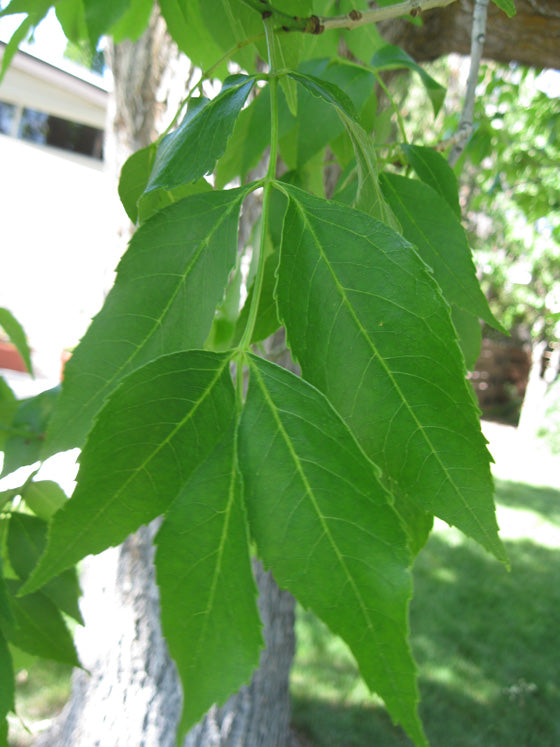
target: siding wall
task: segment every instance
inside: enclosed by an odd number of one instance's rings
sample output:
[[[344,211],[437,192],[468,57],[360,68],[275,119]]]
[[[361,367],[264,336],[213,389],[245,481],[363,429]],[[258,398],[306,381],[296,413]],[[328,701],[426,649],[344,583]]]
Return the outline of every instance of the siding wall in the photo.
[[[116,238],[117,212],[120,208],[113,184],[101,162],[54,148],[31,144],[0,134],[0,305],[9,308],[23,324],[34,352],[34,360],[38,373],[50,377],[58,375],[61,351],[78,343],[92,317],[100,307],[113,279],[113,270],[123,249]]]

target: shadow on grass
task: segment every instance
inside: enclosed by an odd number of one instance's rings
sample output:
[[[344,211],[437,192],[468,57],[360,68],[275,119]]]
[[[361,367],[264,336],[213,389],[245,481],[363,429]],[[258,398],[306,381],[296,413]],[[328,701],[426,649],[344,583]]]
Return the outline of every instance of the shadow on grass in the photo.
[[[560,492],[550,487],[537,487],[521,483],[517,483],[500,480],[496,480],[496,489],[499,503],[508,507],[529,509],[538,513],[549,521],[560,525]],[[560,480],[560,465],[558,477]]]
[[[560,629],[560,548],[540,547],[538,536],[505,542],[513,570],[508,573],[498,562],[455,530],[445,529],[435,532],[418,558],[414,571],[415,597],[411,607],[412,648],[419,667],[422,718],[432,747],[552,747],[560,744],[560,647],[557,640]],[[411,744],[400,729],[393,727],[382,705],[367,694],[347,649],[310,615],[302,612],[298,624],[298,655],[293,677],[294,725],[317,747],[325,745],[390,747]],[[508,508],[537,512],[551,524],[560,524],[560,493],[551,489],[499,482],[497,500]]]

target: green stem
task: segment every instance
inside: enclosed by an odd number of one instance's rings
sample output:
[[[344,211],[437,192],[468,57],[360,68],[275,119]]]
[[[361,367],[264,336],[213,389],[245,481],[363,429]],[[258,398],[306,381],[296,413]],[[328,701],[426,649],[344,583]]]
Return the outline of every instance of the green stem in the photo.
[[[377,71],[373,71],[375,77],[377,82],[382,89],[385,93],[397,117],[398,124],[404,143],[408,143],[404,122],[400,111],[396,104],[392,95],[388,88]]]
[[[255,279],[253,296],[246,326],[238,347],[242,351],[250,350],[251,340],[255,326],[264,279],[266,236],[269,215],[272,186],[275,179],[278,150],[278,78],[276,74],[278,70],[278,64],[272,19],[267,17],[264,21],[269,59],[270,73],[269,81],[270,91],[271,125],[270,151],[267,172],[264,179],[259,242],[259,250],[257,270]]]

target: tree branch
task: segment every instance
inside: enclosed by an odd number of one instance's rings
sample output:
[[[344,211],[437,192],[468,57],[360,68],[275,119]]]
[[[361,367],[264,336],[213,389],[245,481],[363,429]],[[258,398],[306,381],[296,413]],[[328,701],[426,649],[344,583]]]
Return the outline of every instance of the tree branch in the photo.
[[[304,18],[289,15],[276,9],[272,3],[267,0],[242,0],[242,2],[267,17],[274,16],[274,20],[280,23],[280,29],[284,31],[296,31],[313,34],[319,34],[331,29],[344,29],[351,30],[366,25],[410,14],[418,15],[423,11],[448,6],[456,0],[405,0],[394,5],[366,10],[353,9],[348,14],[330,17],[318,16],[314,15]]]
[[[406,0],[390,6],[380,7],[362,11],[355,9],[346,14],[332,17],[311,16],[307,21],[307,25],[303,30],[308,33],[318,34],[331,29],[340,28],[350,30],[366,25],[410,14],[414,16],[418,15],[423,11],[448,6],[456,0]]]
[[[475,95],[483,49],[486,36],[486,26],[487,12],[489,0],[476,0],[473,13],[471,40],[471,60],[463,108],[455,142],[450,152],[448,160],[452,167],[456,164],[464,149],[472,133],[473,127]]]

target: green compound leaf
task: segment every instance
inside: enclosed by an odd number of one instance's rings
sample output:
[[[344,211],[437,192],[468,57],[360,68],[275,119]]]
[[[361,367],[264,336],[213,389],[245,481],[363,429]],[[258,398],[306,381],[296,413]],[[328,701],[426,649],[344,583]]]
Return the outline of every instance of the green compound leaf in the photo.
[[[246,40],[260,38],[261,57],[267,60],[263,24],[261,14],[254,11],[241,0],[198,0],[199,12],[205,29],[205,33],[209,33],[221,52],[212,60],[213,64],[223,54],[227,53],[231,54],[231,59],[239,63],[241,68],[250,72],[255,72],[256,52],[254,45],[245,45]]]
[[[216,187],[221,188],[238,177],[244,181],[249,171],[256,167],[270,141],[270,98],[268,86],[261,90],[251,103],[244,109],[239,114],[223,155],[217,163],[216,172]]]
[[[381,177],[381,185],[386,199],[400,223],[404,237],[414,245],[422,258],[431,269],[447,301],[480,318],[498,330],[504,331],[493,315],[478,282],[471,252],[464,229],[447,202],[426,183],[394,174],[384,173]]]
[[[452,319],[465,360],[466,367],[469,372],[474,369],[480,353],[482,342],[482,326],[480,320],[475,316],[452,304],[451,311]]]
[[[252,343],[260,342],[274,333],[280,326],[274,292],[276,285],[276,271],[278,263],[278,252],[274,252],[268,256],[265,262],[263,283],[259,300],[258,314],[251,339]],[[249,289],[246,301],[240,313],[233,333],[232,344],[236,345],[240,342],[247,324],[255,289],[253,284]]]
[[[342,121],[351,140],[355,155],[358,181],[357,193],[354,202],[355,207],[376,217],[391,225],[395,224],[392,214],[383,198],[379,185],[376,157],[373,144],[365,131],[357,121],[353,104],[343,91],[333,84],[310,76],[297,73],[289,73],[297,82],[309,91],[331,105],[336,111]]]
[[[58,3],[55,7],[56,16],[68,40],[78,45],[87,40],[89,45],[87,29],[85,19],[85,9],[82,0],[64,0],[64,2]]]
[[[263,646],[260,619],[256,603],[257,591],[251,567],[246,520],[242,500],[241,482],[237,464],[237,445],[234,428],[230,428],[223,439],[193,473],[169,509],[157,537],[156,569],[161,601],[162,627],[172,656],[177,666],[184,690],[184,702],[180,730],[182,735],[203,716],[214,702],[221,706],[232,693],[248,682],[259,661],[260,651]],[[230,413],[224,413],[225,428],[230,420]]]
[[[411,592],[407,538],[379,480],[377,468],[369,461],[335,411],[321,393],[300,378],[264,360],[250,356],[250,385],[240,427],[240,462],[246,490],[246,502],[252,534],[266,566],[271,569],[280,586],[288,588],[304,606],[312,608],[351,647],[367,685],[382,696],[395,722],[401,723],[418,746],[426,744],[416,709],[418,698],[414,665],[408,644],[407,607]]]
[[[58,386],[27,399],[19,402],[12,421],[11,426],[17,433],[11,434],[6,440],[4,447],[4,461],[2,475],[8,474],[25,465],[29,465],[39,460],[47,428],[60,393],[60,387]]]
[[[8,712],[14,709],[15,686],[13,665],[11,656],[6,639],[0,631],[0,721],[3,720]]]
[[[47,14],[52,4],[52,0],[12,0],[7,7],[0,10],[0,17],[16,14],[26,14],[19,27],[15,30],[4,49],[0,69],[0,82],[1,82],[13,58],[17,52],[20,44],[31,34]]]
[[[187,3],[180,0],[159,0],[159,6],[170,34],[179,47],[189,58],[194,64],[205,70],[220,58],[221,53],[202,20],[198,3],[194,2]]]
[[[292,186],[282,185],[291,198],[284,225],[277,294],[280,316],[286,325],[289,345],[302,367],[304,377],[324,392],[350,427],[370,458],[382,467],[389,487],[414,502],[420,510],[436,515],[473,537],[500,559],[507,559],[498,536],[488,452],[480,428],[477,411],[464,376],[464,363],[451,321],[449,308],[427,268],[410,245],[393,230],[363,213],[310,196]],[[341,346],[348,352],[340,357]]]
[[[22,327],[10,311],[4,308],[0,308],[0,325],[20,354],[24,362],[28,372],[32,373],[31,354],[25,333]]]
[[[140,197],[146,188],[153,166],[155,160],[156,148],[155,142],[150,145],[140,149],[131,155],[124,164],[121,170],[118,187],[118,191],[120,199],[127,214],[133,223],[136,223],[138,219],[138,209],[137,204]]]
[[[235,75],[225,80],[221,93],[211,101],[205,98],[192,99],[186,116],[177,130],[165,136],[157,148],[153,169],[146,188],[147,192],[158,189],[171,189],[180,185],[196,181],[213,170],[217,160],[224,152],[227,141],[233,130],[237,117],[257,79],[243,75]]]
[[[434,116],[437,116],[445,98],[446,90],[443,86],[434,79],[403,50],[397,46],[391,45],[387,45],[376,52],[370,62],[370,66],[378,70],[390,70],[406,68],[418,74],[425,88],[432,105]]]
[[[513,0],[492,0],[497,6],[499,8],[506,13],[507,16],[511,18],[516,14],[516,9]]]
[[[45,548],[47,535],[47,523],[37,517],[15,511],[9,518],[7,544],[10,564],[22,582],[26,580],[37,563]],[[69,568],[57,577],[53,578],[44,585],[41,590],[60,610],[83,625],[83,619],[78,604],[79,597],[81,593],[75,568]]]
[[[122,43],[126,38],[136,42],[145,30],[148,24],[154,3],[153,0],[130,0],[127,10],[120,17],[116,24],[109,29],[107,35],[112,37],[115,44]]]
[[[292,84],[300,74],[308,83],[307,87],[301,79],[298,83],[298,116],[291,116],[281,109],[281,150],[283,159],[290,168],[300,168],[317,153],[343,133],[344,124],[337,112],[337,108],[342,108],[350,117],[357,119],[357,112],[361,110],[375,82],[373,74],[362,67],[337,59],[331,60],[324,59],[310,61],[303,64],[299,72],[291,76]]]
[[[162,357],[130,374],[103,408],[82,453],[76,488],[72,497],[55,516],[51,525],[46,551],[26,585],[25,592],[39,588],[51,578],[88,555],[118,544],[129,534],[164,512],[184,487],[191,474],[224,436],[224,422],[228,427],[234,413],[234,392],[229,371],[230,357],[201,351],[188,351]]]
[[[149,220],[155,213],[170,205],[175,203],[186,197],[196,194],[211,192],[213,187],[203,178],[193,182],[182,184],[169,190],[163,189],[158,189],[148,192],[144,192],[140,197],[138,201],[138,223],[142,224]]]
[[[87,30],[92,49],[96,49],[100,38],[110,30],[124,15],[128,11],[131,4],[131,0],[83,0]]]
[[[53,481],[43,480],[29,482],[25,485],[22,493],[22,497],[29,508],[39,517],[47,521],[53,516],[55,512],[65,504],[67,497],[64,491],[59,484]]]
[[[443,156],[432,148],[408,144],[403,144],[401,147],[406,156],[408,161],[420,179],[429,185],[445,199],[459,219],[461,218],[461,211],[459,200],[457,177],[447,161]]]
[[[39,592],[20,597],[21,586],[19,581],[7,580],[7,584],[10,595],[10,604],[14,618],[14,624],[6,624],[0,619],[0,629],[9,642],[20,649],[30,654],[76,666],[80,666],[71,636],[58,609],[43,593]]]
[[[1,555],[0,557],[0,618],[7,622],[13,622],[13,617],[8,598],[5,580],[3,573],[3,565]]]
[[[240,207],[247,189],[193,195],[158,212],[137,230],[119,266],[116,282],[104,305],[66,366],[63,391],[48,434],[45,452],[50,454],[82,444],[96,414],[123,377],[135,369],[161,355],[191,348],[202,348],[210,330],[216,307],[221,299],[237,254],[237,231]]]
[[[0,451],[4,451],[4,445],[8,436],[14,415],[18,406],[18,401],[14,393],[4,379],[0,377]]]

